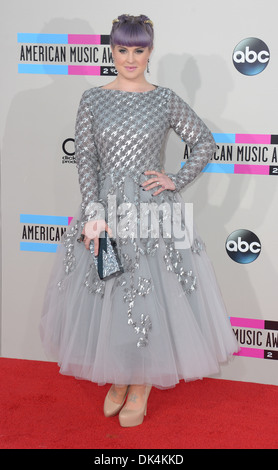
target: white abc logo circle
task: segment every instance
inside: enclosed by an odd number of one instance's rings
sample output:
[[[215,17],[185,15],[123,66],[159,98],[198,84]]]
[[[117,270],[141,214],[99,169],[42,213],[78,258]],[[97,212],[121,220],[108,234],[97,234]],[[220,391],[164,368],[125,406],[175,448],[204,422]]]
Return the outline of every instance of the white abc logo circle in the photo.
[[[248,38],[241,41],[235,48],[233,52],[233,62],[236,69],[242,74],[251,76],[260,73],[265,69],[269,62],[270,58],[270,54],[269,50],[267,46],[262,40],[255,38]]]
[[[244,229],[240,229],[233,232],[229,235],[226,241],[226,251],[230,258],[237,263],[246,264],[250,263],[257,259],[260,254],[261,250],[261,244],[259,239],[253,232]]]

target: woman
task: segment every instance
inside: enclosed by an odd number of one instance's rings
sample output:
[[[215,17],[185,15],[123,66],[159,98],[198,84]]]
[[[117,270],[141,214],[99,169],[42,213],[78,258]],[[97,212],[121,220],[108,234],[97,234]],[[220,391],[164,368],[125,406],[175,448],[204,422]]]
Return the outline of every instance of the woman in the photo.
[[[221,362],[225,362],[238,349],[213,272],[202,241],[191,227],[179,191],[194,179],[206,165],[215,151],[215,143],[209,130],[189,106],[170,89],[152,85],[144,78],[153,46],[153,24],[144,14],[137,17],[123,15],[114,20],[110,37],[114,64],[118,73],[116,79],[105,86],[88,90],[82,96],[76,122],[76,156],[82,200],[81,208],[64,239],[47,292],[41,324],[41,336],[46,351],[58,359],[61,373],[87,379],[100,384],[112,383],[104,403],[104,416],[115,416],[118,412],[121,426],[135,426],[143,422],[151,386],[166,388],[175,386],[181,379],[190,380],[217,373]],[[191,148],[190,158],[177,174],[166,174],[161,163],[161,150],[165,136],[171,127]],[[95,262],[104,231],[115,238],[123,271],[116,277],[100,280]],[[172,232],[178,219],[183,238]],[[175,213],[180,208],[180,217]]]

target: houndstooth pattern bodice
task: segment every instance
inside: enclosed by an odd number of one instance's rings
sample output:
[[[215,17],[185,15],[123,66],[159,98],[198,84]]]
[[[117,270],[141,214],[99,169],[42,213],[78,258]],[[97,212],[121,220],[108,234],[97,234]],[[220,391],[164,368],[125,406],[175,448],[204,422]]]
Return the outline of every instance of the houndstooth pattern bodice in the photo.
[[[90,203],[98,201],[99,189],[103,179],[109,174],[113,183],[121,183],[127,175],[138,182],[143,171],[150,170],[162,171],[161,152],[166,135],[171,127],[191,149],[190,156],[185,165],[175,174],[168,174],[175,184],[175,191],[179,191],[199,174],[211,158],[215,150],[215,143],[212,134],[204,123],[184,101],[170,89],[162,87],[158,87],[151,91],[141,93],[99,88],[93,88],[85,91],[81,99],[77,115],[75,139],[75,152],[82,198],[82,206],[88,220],[90,216],[86,210]]]

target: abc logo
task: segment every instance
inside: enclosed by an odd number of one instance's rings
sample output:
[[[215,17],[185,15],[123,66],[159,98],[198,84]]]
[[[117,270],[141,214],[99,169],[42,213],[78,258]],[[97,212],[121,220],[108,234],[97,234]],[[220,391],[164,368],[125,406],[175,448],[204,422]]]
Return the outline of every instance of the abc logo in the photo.
[[[227,253],[231,259],[237,263],[246,264],[250,263],[257,259],[261,251],[261,244],[259,238],[252,232],[248,230],[241,229],[233,232],[229,236],[226,241],[226,249]]]
[[[269,62],[270,58],[270,54],[269,50],[267,46],[262,40],[255,38],[248,38],[241,41],[235,48],[233,52],[233,62],[236,69],[242,74],[250,76],[258,74],[262,72],[267,66]]]

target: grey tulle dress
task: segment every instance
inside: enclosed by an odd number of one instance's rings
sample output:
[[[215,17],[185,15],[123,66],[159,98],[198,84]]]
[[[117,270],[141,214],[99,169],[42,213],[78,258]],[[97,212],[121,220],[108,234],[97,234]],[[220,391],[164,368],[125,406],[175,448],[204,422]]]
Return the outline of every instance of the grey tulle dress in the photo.
[[[46,292],[40,326],[42,342],[49,359],[57,361],[62,373],[98,383],[135,384],[151,384],[159,388],[171,388],[181,380],[192,380],[215,374],[219,371],[219,364],[226,361],[238,348],[204,243],[191,225],[190,218],[179,191],[195,178],[211,158],[215,150],[215,143],[209,129],[188,105],[172,90],[160,86],[148,92],[129,92],[98,87],[85,91],[80,102],[76,124],[75,150],[82,200],[79,208],[57,252],[52,274]],[[96,207],[104,208],[106,219],[112,215],[118,232],[113,232],[124,269],[119,276],[104,280],[99,278],[92,255],[79,240],[85,222],[98,218]],[[175,174],[169,174],[177,189],[164,191],[153,197],[154,190],[146,191],[140,184],[150,178],[142,173],[147,170],[162,171],[161,150],[170,127],[191,147],[190,156],[185,165]],[[181,209],[180,221],[186,243],[178,244],[179,238],[172,230],[176,208]],[[142,232],[139,227],[142,219],[151,221]],[[157,207],[171,209],[157,211]]]

